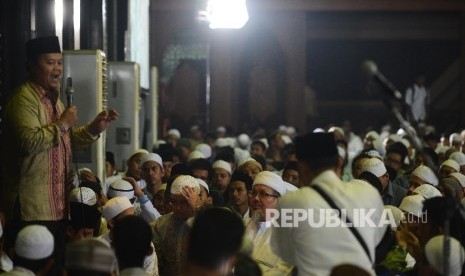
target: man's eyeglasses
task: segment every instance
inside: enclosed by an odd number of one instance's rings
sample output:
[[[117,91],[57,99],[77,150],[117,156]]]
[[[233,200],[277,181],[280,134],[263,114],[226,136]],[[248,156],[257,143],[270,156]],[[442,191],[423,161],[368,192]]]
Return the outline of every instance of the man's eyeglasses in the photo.
[[[259,199],[260,198],[270,197],[279,198],[279,195],[271,194],[261,191],[252,191],[251,195],[253,196],[251,197],[256,197],[258,195]]]

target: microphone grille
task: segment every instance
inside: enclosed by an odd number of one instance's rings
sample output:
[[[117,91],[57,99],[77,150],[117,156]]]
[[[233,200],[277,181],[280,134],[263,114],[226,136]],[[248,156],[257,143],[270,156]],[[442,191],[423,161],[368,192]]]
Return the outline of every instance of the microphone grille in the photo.
[[[365,60],[362,65],[363,70],[370,76],[375,74],[379,71],[378,70],[376,63],[371,60]]]

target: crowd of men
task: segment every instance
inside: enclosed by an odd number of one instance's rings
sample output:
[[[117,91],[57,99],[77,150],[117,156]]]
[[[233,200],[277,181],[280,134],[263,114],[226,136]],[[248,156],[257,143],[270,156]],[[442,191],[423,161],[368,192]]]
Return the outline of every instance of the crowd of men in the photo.
[[[413,128],[391,132],[389,128],[367,132],[363,139],[352,132],[336,126],[298,135],[293,127],[282,127],[270,133],[263,131],[233,136],[220,126],[215,135],[204,135],[197,125],[184,138],[177,129],[172,129],[151,149],[140,149],[128,156],[125,168],[116,168],[114,154],[106,152],[106,179],[100,179],[88,167],[73,171],[71,154],[95,141],[119,115],[115,109],[104,110],[86,125],[77,128],[77,106],[65,107],[59,96],[61,74],[63,69],[61,49],[57,37],[44,37],[31,40],[26,45],[28,80],[15,90],[5,110],[6,139],[2,145],[1,183],[0,240],[0,275],[158,275],[162,276],[282,275],[462,275],[465,258],[463,204],[465,181],[464,131],[439,139],[431,126],[419,124],[415,136]]]
[[[368,131],[363,139],[353,133],[348,134],[341,128],[317,129],[312,133],[297,135],[293,128],[282,127],[267,137],[246,135],[228,136],[223,128],[217,128],[217,139],[203,140],[197,127],[186,138],[177,130],[173,129],[150,151],[141,148],[128,157],[124,170],[115,167],[114,154],[106,153],[106,180],[100,180],[88,168],[80,168],[69,197],[69,223],[66,228],[66,248],[61,259],[54,254],[54,236],[43,226],[32,224],[22,229],[13,242],[2,239],[1,268],[8,275],[29,271],[30,275],[67,272],[72,275],[93,275],[98,272],[107,275],[363,275],[461,275],[465,256],[463,245],[464,221],[460,214],[465,188],[465,155],[462,150],[465,133],[454,133],[447,139],[438,140],[432,128],[418,129],[419,141],[413,141],[402,129],[396,133]],[[305,215],[314,222],[323,222],[318,226],[297,218],[294,211],[287,228],[279,217],[286,210],[315,210]],[[340,223],[336,226],[323,223],[325,214],[318,210],[346,210],[348,217],[336,216]],[[356,210],[370,211],[373,224],[357,224]],[[422,146],[421,151],[412,147],[417,142]],[[444,255],[444,244],[449,247],[449,253]],[[8,223],[2,220],[3,229],[8,229]]]

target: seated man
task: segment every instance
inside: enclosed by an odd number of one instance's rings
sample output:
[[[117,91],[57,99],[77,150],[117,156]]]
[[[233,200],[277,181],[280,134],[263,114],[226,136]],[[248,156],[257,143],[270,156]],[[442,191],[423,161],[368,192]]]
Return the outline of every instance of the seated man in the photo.
[[[13,270],[1,275],[48,275],[53,264],[52,254],[54,249],[54,238],[50,232],[45,226],[37,225],[29,225],[22,229],[18,234],[15,244],[15,252],[16,254],[13,260],[14,266]]]
[[[253,217],[247,225],[246,232],[246,237],[252,241],[253,245],[252,259],[258,263],[262,271],[263,275],[291,275],[292,270],[292,266],[286,263],[272,251],[270,244],[270,240],[272,229],[271,218],[267,216],[267,210],[276,209],[280,197],[288,191],[285,182],[277,174],[267,171],[265,171],[258,174],[253,182],[251,203],[251,207],[253,211]]]
[[[173,182],[170,189],[169,202],[172,208],[172,212],[162,216],[154,223],[154,233],[153,240],[159,261],[159,267],[160,275],[182,275],[186,259],[186,243],[190,228],[187,221],[193,217],[196,210],[201,207],[201,202],[199,197],[200,191],[200,187],[197,179],[191,176],[183,175],[179,175]]]
[[[119,276],[130,275],[150,275],[145,272],[143,267],[145,258],[153,254],[154,248],[151,246],[152,242],[152,231],[148,223],[141,218],[133,215],[129,215],[119,220],[115,223],[113,234],[113,245],[118,261],[120,272]]]
[[[100,238],[108,243],[108,244],[112,242],[111,238],[113,230],[117,221],[127,216],[134,215],[134,208],[127,197],[116,197],[109,200],[106,204],[103,209],[102,216],[107,220],[108,228],[110,229],[110,233],[102,236]],[[150,275],[158,275],[157,255],[153,249],[152,255],[146,257],[144,263],[144,268],[146,272]],[[152,243],[152,248],[154,247]]]

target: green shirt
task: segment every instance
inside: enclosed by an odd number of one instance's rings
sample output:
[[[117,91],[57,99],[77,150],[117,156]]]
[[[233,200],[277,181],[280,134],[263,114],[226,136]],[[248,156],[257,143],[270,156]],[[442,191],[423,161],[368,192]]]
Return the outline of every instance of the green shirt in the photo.
[[[71,159],[71,140],[75,148],[90,144],[98,138],[88,133],[85,126],[68,131],[63,126],[57,122],[65,108],[57,93],[48,93],[38,86],[30,82],[26,82],[15,90],[11,99],[8,103],[5,110],[5,138],[4,149],[5,157],[2,167],[2,205],[7,215],[11,215],[15,201],[19,198],[21,220],[26,221],[42,220],[49,221],[54,221],[68,218],[68,197],[72,174]]]

